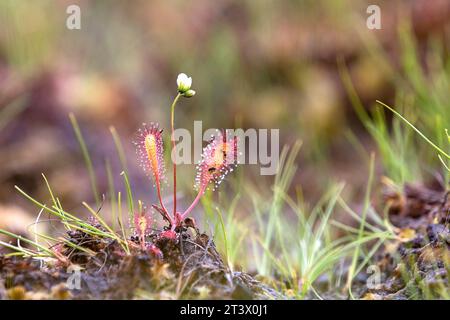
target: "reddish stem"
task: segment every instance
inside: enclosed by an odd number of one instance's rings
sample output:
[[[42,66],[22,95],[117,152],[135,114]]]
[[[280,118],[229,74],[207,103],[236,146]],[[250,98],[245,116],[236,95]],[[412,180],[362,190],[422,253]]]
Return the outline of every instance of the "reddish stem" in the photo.
[[[163,202],[161,193],[160,182],[158,178],[155,179],[155,180],[157,191],[158,198],[160,203],[161,207],[165,214],[165,218],[169,221],[170,224],[174,224],[174,222],[173,220],[168,213],[168,212]]]
[[[198,193],[196,197],[192,203],[185,211],[181,216],[181,221],[183,221],[193,209],[198,203],[200,199],[204,193],[206,189],[206,185],[202,185],[204,186],[201,186]]]

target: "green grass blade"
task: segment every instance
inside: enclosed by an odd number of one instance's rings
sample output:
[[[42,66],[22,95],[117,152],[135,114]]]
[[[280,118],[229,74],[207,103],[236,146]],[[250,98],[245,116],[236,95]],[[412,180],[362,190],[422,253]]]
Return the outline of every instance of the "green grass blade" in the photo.
[[[111,167],[110,161],[107,158],[105,161],[105,166],[107,175],[108,185],[108,191],[110,200],[111,214],[112,223],[112,227],[115,231],[116,227],[116,218],[117,220],[116,213],[116,194],[114,180]]]
[[[364,207],[362,211],[359,232],[358,236],[357,241],[360,241],[364,234],[364,229],[366,226],[366,217],[370,204],[370,198],[374,176],[375,157],[372,153],[369,169],[369,177],[365,197],[364,203]],[[359,258],[360,246],[358,245],[355,249],[353,255],[352,262],[348,272],[347,284],[347,288],[351,297],[354,298],[352,292],[352,287],[351,289],[353,279],[356,274],[355,273],[357,265],[357,259]]]
[[[123,171],[128,173],[127,162],[125,154],[124,149],[119,136],[115,128],[116,127],[111,126],[110,129],[111,134],[113,138],[114,143],[116,148],[122,168],[122,172]]]
[[[428,138],[418,129],[410,122],[398,112],[394,109],[386,104],[378,100],[375,101],[392,112],[402,120],[415,131],[428,143],[436,150],[444,156],[449,159],[450,159],[450,155],[448,154],[439,147]]]
[[[133,221],[134,217],[134,203],[132,191],[128,177],[127,173],[124,171],[122,171],[121,174],[123,177],[126,190],[128,207],[129,211],[130,221]]]
[[[73,113],[70,113],[69,116],[73,129],[81,149],[82,153],[88,172],[90,180],[91,186],[95,199],[97,206],[100,206],[100,199],[97,187],[97,180],[90,155],[84,139],[83,137],[76,118]]]

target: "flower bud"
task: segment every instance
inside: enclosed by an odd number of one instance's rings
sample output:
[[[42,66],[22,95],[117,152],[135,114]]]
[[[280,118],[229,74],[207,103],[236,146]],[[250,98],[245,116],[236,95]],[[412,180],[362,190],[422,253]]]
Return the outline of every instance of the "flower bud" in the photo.
[[[194,90],[190,89],[186,91],[183,95],[184,97],[189,98],[195,95],[196,92]]]

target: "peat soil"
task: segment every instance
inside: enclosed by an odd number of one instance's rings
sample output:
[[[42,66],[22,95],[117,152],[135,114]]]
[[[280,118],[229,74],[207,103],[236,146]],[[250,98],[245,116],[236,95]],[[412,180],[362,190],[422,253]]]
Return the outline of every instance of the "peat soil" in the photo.
[[[402,192],[398,192],[389,187],[384,190],[384,201],[389,207],[389,217],[399,236],[399,240],[390,241],[386,243],[377,255],[375,270],[380,272],[380,284],[372,282],[371,288],[367,290],[367,281],[365,290],[361,290],[361,296],[365,299],[438,299],[450,295],[449,283],[450,273],[450,234],[449,230],[450,216],[450,192],[432,190],[421,186],[406,184]]]
[[[0,299],[216,299],[285,299],[292,295],[281,293],[243,272],[232,272],[223,261],[212,240],[205,234],[200,232],[191,221],[185,222],[176,239],[164,236],[167,230],[154,231],[145,237],[145,251],[138,236],[132,236],[129,242],[131,254],[125,254],[123,248],[114,240],[91,236],[81,231],[68,231],[66,238],[81,247],[91,250],[94,254],[90,255],[61,243],[56,249],[66,260],[43,263],[35,259],[15,256],[0,256]],[[406,184],[402,193],[386,187],[383,202],[389,206],[389,217],[396,230],[399,239],[386,241],[378,250],[373,262],[378,272],[378,279],[368,287],[368,278],[374,275],[361,272],[354,282],[353,292],[356,297],[364,299],[405,299],[442,298],[444,291],[449,293],[450,239],[449,225],[450,219],[450,197],[448,193]],[[349,298],[340,288],[319,290],[322,298],[339,299]]]
[[[206,234],[198,232],[197,228],[184,228],[176,240],[161,236],[165,231],[156,232],[147,236],[148,247],[160,249],[152,250],[141,250],[138,237],[132,237],[130,242],[131,254],[127,255],[115,240],[96,238],[81,231],[69,231],[66,239],[94,251],[96,255],[90,255],[63,245],[59,249],[63,255],[69,259],[69,264],[57,262],[52,264],[44,263],[31,258],[11,257],[0,257],[0,299],[206,299],[281,299],[282,295],[244,272],[231,272],[224,263],[213,242]],[[67,267],[77,265],[77,269]]]

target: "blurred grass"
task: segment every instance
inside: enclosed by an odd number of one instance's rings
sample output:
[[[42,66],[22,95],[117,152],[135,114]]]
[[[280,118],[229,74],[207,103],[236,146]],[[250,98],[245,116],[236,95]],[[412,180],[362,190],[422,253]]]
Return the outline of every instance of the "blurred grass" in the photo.
[[[19,2],[12,0],[6,0],[0,2],[0,19],[4,27],[0,32],[1,46],[2,52],[7,58],[10,65],[19,71],[30,76],[41,68],[56,51],[56,40],[58,36],[58,28],[55,28],[56,20],[56,15],[52,14],[54,7],[52,1],[42,0],[36,1],[32,3]]]
[[[430,37],[426,44],[421,46],[420,50],[409,20],[406,18],[401,20],[397,29],[397,38],[399,42],[399,58],[400,68],[396,69],[385,51],[372,43],[377,40],[366,41],[366,46],[375,61],[389,71],[395,91],[395,96],[393,102],[398,113],[402,114],[411,123],[409,124],[398,117],[394,117],[391,122],[385,113],[384,108],[372,102],[366,105],[361,101],[345,62],[340,59],[339,64],[340,75],[350,100],[359,118],[376,143],[381,156],[385,174],[401,186],[407,181],[419,181],[426,182],[434,179],[437,171],[443,179],[439,182],[443,188],[448,187],[450,174],[445,170],[439,170],[439,158],[425,146],[418,136],[411,129],[411,125],[420,128],[418,132],[443,148],[443,151],[448,153],[449,147],[445,145],[446,134],[445,129],[450,125],[449,100],[450,79],[448,54],[442,41],[437,38]]]

